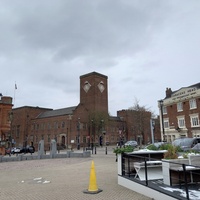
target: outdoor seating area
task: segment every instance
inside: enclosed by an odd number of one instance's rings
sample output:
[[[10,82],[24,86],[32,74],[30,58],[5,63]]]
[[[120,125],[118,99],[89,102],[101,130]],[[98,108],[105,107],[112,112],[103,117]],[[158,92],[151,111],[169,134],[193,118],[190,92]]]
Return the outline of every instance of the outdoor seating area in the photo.
[[[178,166],[174,166],[170,167],[170,185],[173,185],[178,183],[180,188],[181,188],[182,183],[193,184],[193,183],[195,184],[200,182],[200,155],[190,155],[188,158],[188,165],[187,163],[179,164]]]
[[[181,189],[181,185],[187,183],[196,183],[200,182],[200,167],[188,166],[184,166],[186,165],[178,167],[170,168],[170,185],[172,186],[178,184]]]
[[[190,155],[185,159],[173,159],[169,160],[163,159],[162,155],[158,160],[158,154],[151,152],[153,151],[143,153],[135,151],[137,152],[126,153],[118,155],[118,183],[124,186],[137,192],[142,192],[145,188],[147,195],[155,199],[169,200],[170,199],[200,199],[200,191],[199,193],[200,185],[200,155]]]
[[[146,163],[144,162],[136,162],[134,163],[134,167],[136,171],[136,173],[135,178],[139,178],[141,180],[146,180],[146,168],[148,168],[147,171],[148,169],[147,179],[150,180],[161,179],[162,177],[162,162],[160,161],[146,161]]]

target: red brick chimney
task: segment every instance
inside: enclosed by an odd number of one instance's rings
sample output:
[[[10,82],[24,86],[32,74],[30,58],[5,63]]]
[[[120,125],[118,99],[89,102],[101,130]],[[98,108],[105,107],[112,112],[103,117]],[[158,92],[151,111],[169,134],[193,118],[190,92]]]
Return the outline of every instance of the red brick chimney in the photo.
[[[171,96],[172,92],[171,88],[166,88],[166,98],[172,97]]]

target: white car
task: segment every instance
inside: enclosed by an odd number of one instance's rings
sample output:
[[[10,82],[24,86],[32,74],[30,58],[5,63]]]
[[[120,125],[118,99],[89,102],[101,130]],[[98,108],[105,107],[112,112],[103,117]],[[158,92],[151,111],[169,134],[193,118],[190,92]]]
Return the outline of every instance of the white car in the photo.
[[[131,140],[132,141],[128,141],[123,145],[126,146],[130,146],[134,147],[134,148],[138,146],[138,145],[137,141]]]
[[[12,148],[11,152],[12,154],[19,153],[21,152],[21,148],[19,147],[16,147]]]

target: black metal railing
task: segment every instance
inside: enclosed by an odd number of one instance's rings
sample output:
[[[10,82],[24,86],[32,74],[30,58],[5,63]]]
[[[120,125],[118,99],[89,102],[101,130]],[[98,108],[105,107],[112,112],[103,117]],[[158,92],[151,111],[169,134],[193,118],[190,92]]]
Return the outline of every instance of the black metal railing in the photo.
[[[191,165],[170,160],[161,160],[130,154],[122,154],[122,161],[121,165],[122,169],[122,175],[123,177],[153,189],[163,193],[169,196],[171,196],[177,199],[188,199],[186,200],[195,199],[200,199],[200,194],[199,190],[200,186],[200,164],[197,166]],[[163,170],[164,163],[168,163],[169,169],[164,170],[169,170],[167,175],[163,175]],[[163,180],[167,178],[167,183]]]

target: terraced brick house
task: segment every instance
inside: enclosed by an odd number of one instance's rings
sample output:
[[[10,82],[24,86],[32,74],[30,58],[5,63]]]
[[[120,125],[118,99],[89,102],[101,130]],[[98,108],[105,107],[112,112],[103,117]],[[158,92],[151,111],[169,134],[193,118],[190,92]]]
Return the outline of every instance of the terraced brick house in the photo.
[[[166,95],[164,99],[158,101],[158,105],[160,112],[161,135],[162,139],[167,141],[170,142],[177,138],[184,137],[200,137],[200,124],[199,120],[200,114],[200,83],[199,83],[186,87],[180,88],[179,90],[173,91],[169,88],[166,89]]]

